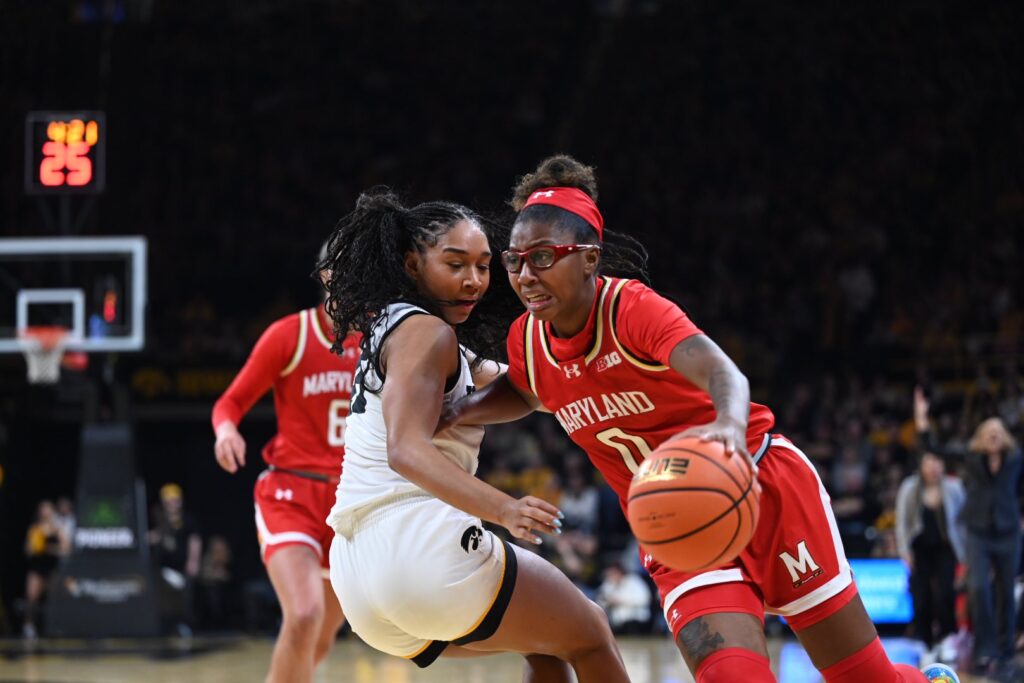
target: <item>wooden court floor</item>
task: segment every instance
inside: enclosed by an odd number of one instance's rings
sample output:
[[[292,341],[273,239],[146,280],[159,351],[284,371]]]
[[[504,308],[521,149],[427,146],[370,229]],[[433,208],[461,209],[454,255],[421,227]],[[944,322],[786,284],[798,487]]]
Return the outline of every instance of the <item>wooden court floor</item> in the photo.
[[[273,642],[268,639],[248,639],[202,654],[160,658],[125,654],[81,655],[33,655],[0,658],[0,683],[232,683],[264,680]],[[378,653],[352,637],[341,640],[317,672],[316,683],[518,683],[521,679],[522,659],[512,655],[499,655],[466,660],[442,659],[423,671],[408,662]],[[666,638],[619,638],[622,654],[633,683],[689,683],[693,681],[671,641]],[[772,647],[773,668],[778,666],[782,643],[774,640]],[[796,683],[815,683],[812,678],[785,676],[784,681]],[[984,683],[979,679],[961,676],[963,683]]]

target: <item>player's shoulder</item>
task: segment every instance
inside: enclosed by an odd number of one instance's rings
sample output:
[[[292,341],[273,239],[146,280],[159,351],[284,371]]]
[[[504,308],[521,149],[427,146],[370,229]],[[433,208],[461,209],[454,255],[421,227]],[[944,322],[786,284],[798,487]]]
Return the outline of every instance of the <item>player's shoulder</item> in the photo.
[[[685,314],[687,312],[684,306],[674,298],[656,290],[641,281],[632,279],[626,279],[612,282],[613,292],[617,292],[615,306],[620,314],[626,310],[635,310],[642,311],[646,309],[655,314],[659,315],[672,308],[678,309]]]
[[[507,347],[509,353],[521,353],[525,343],[525,332],[530,316],[529,312],[525,312],[515,319],[509,328],[507,339]]]
[[[267,341],[282,341],[297,338],[307,320],[308,310],[302,310],[279,318],[270,324],[265,330],[261,336],[262,340]]]

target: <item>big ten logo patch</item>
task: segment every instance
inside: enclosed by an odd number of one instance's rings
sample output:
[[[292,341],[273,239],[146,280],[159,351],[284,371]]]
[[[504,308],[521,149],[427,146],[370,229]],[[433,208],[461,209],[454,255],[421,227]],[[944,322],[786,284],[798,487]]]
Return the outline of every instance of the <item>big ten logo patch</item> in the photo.
[[[620,355],[617,351],[613,351],[597,359],[595,366],[596,372],[602,372],[610,368],[622,363],[622,359]]]
[[[823,571],[816,562],[807,547],[806,542],[802,540],[797,545],[797,558],[788,552],[782,552],[778,556],[785,566],[791,578],[794,589],[821,575]]]
[[[462,535],[460,544],[464,551],[468,553],[471,550],[477,550],[483,537],[483,530],[479,527],[474,525],[467,528]]]
[[[644,460],[640,466],[636,474],[636,479],[650,479],[662,477],[669,478],[686,475],[691,459],[684,457],[663,457]]]

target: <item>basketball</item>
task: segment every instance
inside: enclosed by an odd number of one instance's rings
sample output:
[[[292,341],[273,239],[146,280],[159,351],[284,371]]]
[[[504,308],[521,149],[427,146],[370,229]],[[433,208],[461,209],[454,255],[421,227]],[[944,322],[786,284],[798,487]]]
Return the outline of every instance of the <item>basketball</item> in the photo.
[[[741,453],[727,455],[723,444],[694,438],[678,438],[663,443],[641,465],[630,484],[627,500],[629,524],[635,536],[646,552],[663,565],[681,571],[695,571],[715,568],[735,558],[750,540],[758,522],[760,489]]]

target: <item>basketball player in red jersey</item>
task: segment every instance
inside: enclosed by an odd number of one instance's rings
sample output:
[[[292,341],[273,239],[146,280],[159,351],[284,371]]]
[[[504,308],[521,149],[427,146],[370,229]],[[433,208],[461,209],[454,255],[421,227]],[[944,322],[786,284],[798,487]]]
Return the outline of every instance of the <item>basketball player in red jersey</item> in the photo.
[[[359,352],[360,334],[351,334],[344,340],[342,354],[332,353],[333,327],[322,305],[287,316],[273,323],[259,339],[241,371],[213,408],[212,422],[216,435],[215,454],[218,465],[231,474],[246,463],[246,442],[237,429],[241,419],[269,388],[273,388],[278,431],[262,452],[268,469],[260,475],[254,491],[256,524],[262,556],[282,608],[283,619],[266,680],[271,683],[312,681],[315,665],[327,655],[345,618],[329,581],[328,554],[334,533],[325,521],[332,506],[344,456],[344,431]]]
[[[641,550],[644,564],[658,586],[665,613],[683,657],[699,683],[773,681],[762,624],[766,611],[785,616],[826,681],[889,683],[930,680],[914,668],[891,664],[857,593],[824,487],[806,456],[786,438],[771,433],[775,418],[767,407],[750,402],[747,380],[729,357],[676,306],[640,282],[601,276],[600,266],[644,265],[644,248],[631,239],[603,230],[592,169],[561,155],[545,161],[518,184],[511,204],[518,214],[503,261],[512,286],[527,310],[511,327],[508,337],[509,370],[505,378],[466,398],[446,418],[452,423],[479,424],[512,420],[540,407],[550,410],[564,429],[586,452],[625,505],[629,483],[640,462],[661,443],[678,434],[722,442],[727,451],[747,454],[762,486],[760,523],[749,545],[736,560],[708,571],[685,573],[662,566]],[[625,249],[608,248],[608,238],[629,243]]]

